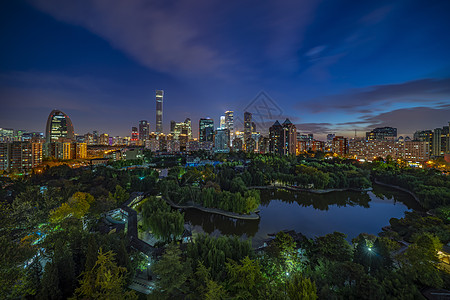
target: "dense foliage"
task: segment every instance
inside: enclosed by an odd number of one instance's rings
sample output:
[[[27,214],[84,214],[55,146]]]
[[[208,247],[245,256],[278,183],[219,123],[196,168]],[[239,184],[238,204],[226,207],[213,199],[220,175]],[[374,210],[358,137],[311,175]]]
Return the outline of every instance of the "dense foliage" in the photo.
[[[174,241],[180,238],[184,230],[184,214],[172,209],[163,199],[153,196],[143,201],[145,201],[142,205],[142,212],[143,226],[144,230],[151,230],[152,234],[166,242]]]
[[[419,289],[428,287],[439,288],[450,286],[450,274],[438,254],[443,245],[450,242],[450,178],[433,169],[413,169],[393,161],[379,161],[363,165],[353,160],[321,159],[317,157],[261,155],[239,153],[219,154],[214,158],[222,163],[215,166],[181,167],[183,157],[154,157],[146,152],[145,163],[161,166],[172,166],[167,177],[161,180],[155,168],[138,166],[127,170],[122,168],[142,161],[117,163],[113,166],[71,169],[66,165],[47,167],[44,172],[27,177],[1,178],[0,209],[0,298],[56,299],[77,298],[136,298],[127,288],[136,271],[144,262],[141,254],[134,251],[123,232],[100,233],[105,213],[122,205],[133,192],[144,192],[147,196],[140,204],[142,227],[163,241],[164,253],[152,267],[155,277],[155,290],[148,298],[231,299],[406,299],[422,298]],[[283,232],[278,233],[265,249],[255,252],[249,240],[223,236],[216,238],[205,235],[194,235],[192,243],[177,245],[184,230],[184,214],[166,204],[165,198],[180,205],[190,203],[244,214],[254,212],[263,200],[255,187],[270,186],[309,189],[365,189],[371,187],[370,179],[400,186],[413,192],[428,212],[407,212],[403,218],[390,220],[390,226],[378,237],[363,233],[349,243],[344,234],[336,232],[312,239],[294,237]],[[324,203],[314,203],[306,196],[301,199],[286,199],[300,204],[322,208]],[[351,205],[357,201],[350,197],[344,201],[336,200],[337,205]],[[370,199],[367,195],[358,200],[358,205],[369,206]],[[209,158],[207,153],[199,153],[202,159]]]

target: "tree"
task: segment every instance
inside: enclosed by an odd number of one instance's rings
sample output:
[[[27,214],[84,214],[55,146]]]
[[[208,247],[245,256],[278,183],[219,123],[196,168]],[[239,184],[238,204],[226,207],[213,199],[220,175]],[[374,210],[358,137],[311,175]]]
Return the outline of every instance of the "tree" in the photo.
[[[437,237],[429,233],[423,233],[415,236],[413,245],[411,244],[400,259],[403,263],[403,268],[410,277],[424,285],[435,287],[442,287],[443,281],[436,267],[439,263],[439,259],[436,252],[442,248],[442,244]]]
[[[309,252],[311,258],[316,259],[320,257],[325,258],[330,260],[341,261],[349,261],[352,257],[352,251],[349,243],[345,240],[346,236],[345,234],[338,232],[334,232],[334,233],[319,237],[315,241],[313,246]]]
[[[286,292],[290,300],[314,300],[318,298],[317,294],[317,290],[315,284],[308,278],[304,278],[301,274],[295,273],[290,276],[290,278],[287,283]]]
[[[189,265],[181,260],[181,251],[177,245],[171,242],[166,248],[165,252],[159,261],[152,266],[152,270],[156,275],[158,279],[156,286],[158,291],[174,297],[181,294],[186,291],[186,282],[191,272]]]
[[[264,279],[259,265],[257,261],[251,260],[248,256],[241,260],[241,264],[239,264],[234,261],[230,259],[226,266],[228,278],[227,282],[228,290],[237,297],[235,298],[248,299],[253,297],[257,298],[260,291],[259,287],[263,285]]]
[[[129,196],[125,189],[123,189],[120,185],[116,185],[114,194],[110,193],[109,196],[109,197],[114,199],[117,205],[121,205],[122,204],[126,201],[128,200]]]
[[[39,295],[38,294],[38,299],[52,299],[50,300],[62,299],[62,293],[59,288],[59,282],[58,269],[55,263],[49,262],[45,265],[45,269],[42,280],[42,289]]]
[[[93,268],[82,273],[82,277],[80,281],[80,287],[76,289],[74,299],[123,299],[137,299],[136,294],[132,291],[125,291],[126,283],[125,278],[126,268],[117,266],[114,260],[115,254],[111,251],[105,252],[100,248],[97,260]]]
[[[55,209],[50,212],[50,221],[53,223],[58,223],[68,217],[73,217],[79,219],[85,216],[94,200],[93,196],[87,193],[80,192],[76,192],[68,201],[64,203],[59,207]]]

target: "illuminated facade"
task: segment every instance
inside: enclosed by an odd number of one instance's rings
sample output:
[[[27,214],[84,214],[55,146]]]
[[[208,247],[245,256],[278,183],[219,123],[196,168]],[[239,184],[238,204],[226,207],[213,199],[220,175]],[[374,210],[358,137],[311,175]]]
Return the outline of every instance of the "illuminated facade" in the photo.
[[[156,134],[163,133],[163,103],[164,91],[162,90],[156,90],[156,128],[155,132]]]
[[[332,151],[340,156],[345,156],[349,153],[348,152],[347,138],[346,138],[342,136],[335,136],[332,141]]]
[[[199,142],[214,142],[214,123],[213,119],[209,118],[203,118],[199,120]]]
[[[221,129],[217,129],[216,132],[214,142],[214,151],[217,152],[229,152],[229,134],[228,129],[224,129],[220,128]]]
[[[8,170],[12,169],[21,171],[31,169],[37,166],[42,163],[42,143],[20,142],[12,142],[10,143],[0,143],[0,170]]]
[[[74,129],[73,125],[70,119],[66,114],[61,111],[57,110],[53,110],[50,114],[47,121],[46,130],[46,143],[55,142],[62,138],[71,140],[75,142]]]

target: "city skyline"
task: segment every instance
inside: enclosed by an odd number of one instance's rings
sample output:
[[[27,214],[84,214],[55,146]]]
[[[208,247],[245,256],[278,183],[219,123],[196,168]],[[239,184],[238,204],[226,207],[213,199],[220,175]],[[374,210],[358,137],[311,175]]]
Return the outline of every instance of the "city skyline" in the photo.
[[[305,1],[297,3],[265,3],[241,7],[239,14],[234,14],[234,4],[208,3],[147,4],[138,0],[130,5],[77,2],[66,8],[57,1],[15,1],[4,5],[2,12],[2,45],[0,67],[1,127],[45,132],[45,118],[52,109],[62,110],[72,118],[76,133],[83,134],[95,130],[121,136],[130,136],[130,128],[138,125],[139,120],[149,120],[151,131],[156,131],[155,89],[164,90],[163,128],[166,134],[171,120],[193,119],[193,132],[198,133],[198,119],[210,117],[218,122],[226,110],[234,111],[237,128],[247,106],[264,90],[281,111],[280,119],[289,118],[300,132],[310,132],[323,140],[328,133],[353,137],[356,129],[360,137],[373,128],[388,126],[398,128],[398,135],[412,135],[417,130],[433,129],[446,123],[450,114],[450,65],[449,61],[450,39],[443,28],[450,28],[450,22],[444,13],[450,9],[449,2],[384,2],[370,3]],[[114,15],[124,27],[120,33],[111,20]],[[210,16],[198,21],[197,14]]]

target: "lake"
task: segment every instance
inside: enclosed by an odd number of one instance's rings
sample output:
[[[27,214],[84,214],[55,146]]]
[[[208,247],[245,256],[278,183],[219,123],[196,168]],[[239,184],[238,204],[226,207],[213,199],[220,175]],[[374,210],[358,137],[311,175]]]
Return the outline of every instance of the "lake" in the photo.
[[[358,192],[350,191],[319,194],[304,192],[293,192],[282,190],[261,190],[260,220],[238,220],[223,216],[204,212],[189,208],[185,212],[185,221],[190,223],[193,233],[205,232],[214,236],[223,235],[237,235],[243,237],[248,237],[252,239],[253,246],[259,246],[268,238],[268,234],[275,233],[281,230],[294,230],[312,238],[316,236],[320,236],[337,231],[347,234],[347,240],[349,241],[360,233],[378,234],[384,226],[388,225],[391,218],[402,218],[405,211],[418,210],[423,210],[409,194],[390,188],[374,185],[373,191],[367,192]]]

